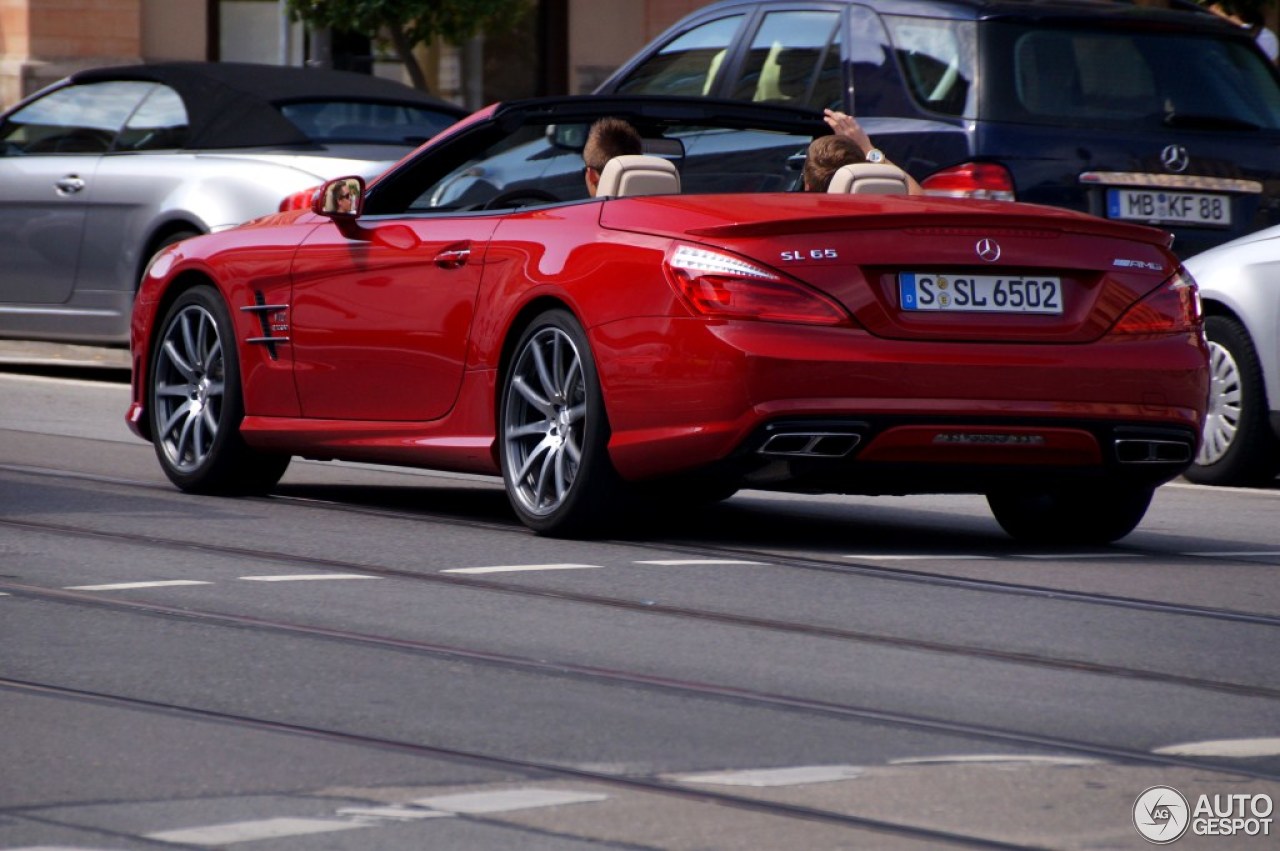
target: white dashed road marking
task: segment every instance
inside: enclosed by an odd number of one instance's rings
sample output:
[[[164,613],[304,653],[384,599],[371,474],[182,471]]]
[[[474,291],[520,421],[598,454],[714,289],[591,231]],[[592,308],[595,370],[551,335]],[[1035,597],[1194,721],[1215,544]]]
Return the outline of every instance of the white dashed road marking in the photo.
[[[853,560],[884,561],[938,560],[971,560],[994,559],[999,556],[966,554],[846,554],[843,558]]]
[[[212,582],[189,580],[166,580],[164,581],[151,581],[79,586],[68,586],[63,590],[86,591],[99,591],[126,590],[150,588],[180,586],[210,585]]]
[[[332,580],[369,579],[379,578],[368,574],[346,574],[330,573],[328,574],[295,574],[273,575],[243,576],[239,578],[244,581],[273,582],[317,581]]]
[[[229,844],[335,832],[378,826],[390,822],[401,822],[450,817],[461,814],[491,814],[528,809],[608,800],[608,795],[564,790],[527,788],[453,794],[424,798],[405,804],[341,808],[330,818],[303,818],[281,817],[161,831],[144,834],[147,838],[164,842],[203,846],[220,846]]]
[[[888,765],[934,765],[957,764],[1018,764],[1075,766],[1099,764],[1101,760],[1083,757],[1070,757],[1060,756],[1005,754],[975,754],[973,755],[947,755],[903,758],[890,760]]]
[[[521,572],[586,569],[600,569],[601,565],[566,563],[556,564],[532,564],[460,568],[446,569],[440,572],[458,574],[482,574],[512,572]]]
[[[26,846],[26,847],[10,849],[10,851],[108,851],[105,849],[99,849],[76,846]]]
[[[709,565],[759,565],[764,563],[758,561],[725,559],[671,559],[669,560],[641,560],[634,563],[639,564],[665,566],[686,566]]]
[[[1135,558],[1150,557],[1142,553],[1107,552],[1109,553],[1038,553],[1018,554],[1011,557],[1038,560],[1087,560],[1091,559],[1100,560],[1109,560],[1121,558]]]
[[[668,775],[669,779],[679,782],[731,786],[769,787],[798,785],[846,780],[861,776],[863,768],[851,765],[816,765],[779,768],[688,774]]]
[[[207,846],[217,846],[234,843],[342,831],[370,827],[371,823],[354,820],[303,818],[272,818],[268,819],[155,832],[146,834],[146,838],[165,842]]]
[[[1154,749],[1152,753],[1166,755],[1239,758],[1244,758],[1280,755],[1280,738],[1248,738],[1244,739],[1213,740],[1177,744]]]
[[[392,806],[342,808],[336,811],[338,816],[365,819],[404,821],[420,820],[429,818],[452,817],[453,813],[413,806],[391,805]]]
[[[414,804],[448,813],[471,814],[496,813],[522,809],[604,801],[609,796],[602,794],[531,788],[445,795],[414,800]]]

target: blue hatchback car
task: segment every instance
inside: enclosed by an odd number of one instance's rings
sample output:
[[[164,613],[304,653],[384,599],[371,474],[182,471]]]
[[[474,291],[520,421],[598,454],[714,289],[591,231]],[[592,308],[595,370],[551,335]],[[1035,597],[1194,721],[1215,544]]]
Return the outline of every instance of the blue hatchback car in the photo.
[[[619,94],[680,94],[842,109],[856,116],[879,146],[934,194],[1027,201],[1156,225],[1176,235],[1175,247],[1183,257],[1280,221],[1280,78],[1249,32],[1188,2],[1165,0],[721,0],[686,16],[621,67],[596,91]]]

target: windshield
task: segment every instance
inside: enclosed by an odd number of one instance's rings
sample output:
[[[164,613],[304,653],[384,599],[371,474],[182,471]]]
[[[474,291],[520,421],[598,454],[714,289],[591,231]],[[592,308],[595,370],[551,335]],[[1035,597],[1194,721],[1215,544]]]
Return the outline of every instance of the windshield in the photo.
[[[472,157],[430,185],[410,207],[419,210],[460,209],[490,206],[500,196],[518,193],[533,200],[550,202],[587,199],[581,148],[575,141],[585,140],[590,124],[573,125],[529,126],[487,148],[475,150]],[[643,131],[645,152],[671,160],[682,176],[682,194],[788,191],[797,187],[804,154],[811,137],[770,131],[684,125],[669,127],[662,132]]]
[[[40,154],[100,154],[108,151],[123,125],[157,87],[154,83],[131,81],[113,81],[88,85],[66,86],[38,99],[12,114],[0,129],[1,155]]]
[[[368,214],[486,210],[540,204],[582,201],[589,197],[584,177],[583,147],[591,121],[545,123],[540,116],[517,128],[496,123],[479,125],[420,156],[376,185],[365,208]],[[681,178],[681,194],[793,191],[798,187],[804,156],[812,134],[776,129],[654,122],[628,115],[638,129],[645,153],[672,161]],[[822,127],[815,114],[813,129]]]
[[[457,121],[452,115],[428,108],[401,104],[354,101],[315,101],[280,105],[280,112],[312,140],[319,143],[378,143],[417,146]]]
[[[1076,28],[1045,28],[993,22],[984,31],[986,94],[981,117],[988,120],[1126,129],[1160,126],[1213,130],[1280,129],[1280,86],[1264,58],[1245,43],[1211,36]]]

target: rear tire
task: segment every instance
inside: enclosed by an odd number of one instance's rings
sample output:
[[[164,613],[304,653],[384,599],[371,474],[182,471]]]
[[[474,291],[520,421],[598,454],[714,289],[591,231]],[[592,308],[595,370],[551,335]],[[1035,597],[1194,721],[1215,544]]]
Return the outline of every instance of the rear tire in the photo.
[[[556,308],[538,315],[521,334],[503,381],[499,420],[500,459],[508,498],[520,521],[543,536],[594,537],[615,526],[622,516],[624,486],[611,463],[607,447],[610,433],[595,365],[585,333],[571,314]]]
[[[230,316],[219,294],[210,286],[197,286],[181,294],[167,312],[153,344],[147,395],[155,452],[166,475],[182,491],[201,494],[240,495],[268,492],[279,480],[290,462],[290,456],[256,451],[245,443],[238,430],[244,415],[236,341]]]
[[[1103,483],[1092,488],[1076,487],[1057,487],[1040,490],[1017,489],[994,492],[987,495],[987,501],[997,521],[1010,536],[1021,542],[1039,544],[1107,544],[1124,537],[1140,524],[1154,495],[1151,487]]]
[[[1232,318],[1212,315],[1206,319],[1205,328],[1209,344],[1211,385],[1208,410],[1200,450],[1194,463],[1185,473],[1186,478],[1196,483],[1225,486],[1246,486],[1265,485],[1273,482],[1280,468],[1280,441],[1271,429],[1264,381],[1256,351],[1246,329]]]

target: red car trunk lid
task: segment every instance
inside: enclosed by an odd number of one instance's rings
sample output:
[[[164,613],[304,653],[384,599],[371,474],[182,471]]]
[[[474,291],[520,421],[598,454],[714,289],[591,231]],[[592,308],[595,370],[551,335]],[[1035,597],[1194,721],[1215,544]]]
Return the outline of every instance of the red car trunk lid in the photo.
[[[966,341],[1084,343],[1101,337],[1131,305],[1160,285],[1179,267],[1166,233],[1150,228],[1115,223],[1067,211],[1019,204],[918,198],[790,194],[770,197],[766,215],[764,201],[733,196],[671,197],[604,204],[601,220],[606,227],[660,233],[741,254],[813,286],[837,300],[870,332],[886,338]]]

